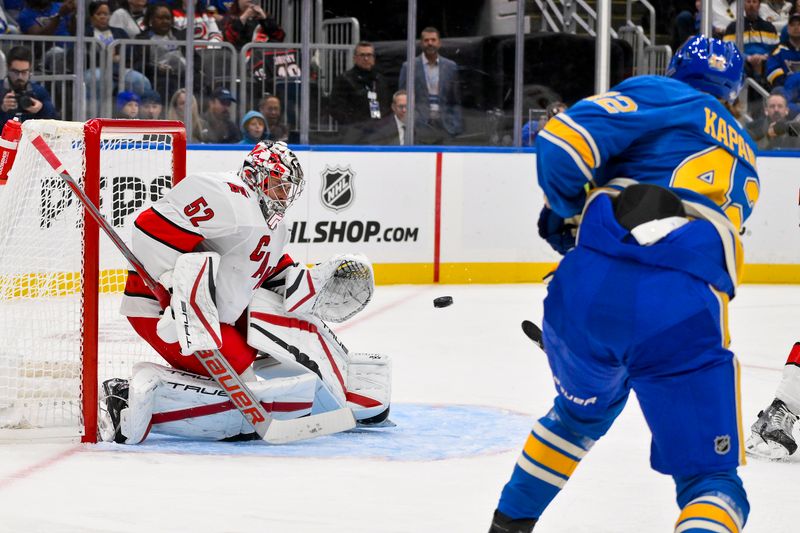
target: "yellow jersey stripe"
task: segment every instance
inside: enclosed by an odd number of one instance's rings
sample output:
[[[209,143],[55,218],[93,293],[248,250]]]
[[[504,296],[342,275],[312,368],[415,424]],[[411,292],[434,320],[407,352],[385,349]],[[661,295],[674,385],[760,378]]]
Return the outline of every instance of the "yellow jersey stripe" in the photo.
[[[552,135],[545,129],[540,132],[537,136],[546,140],[559,147],[567,153],[572,159],[578,168],[589,182],[591,182],[593,178],[591,170],[586,164],[579,153],[569,144],[560,138]]]
[[[568,477],[573,473],[579,462],[572,459],[560,452],[550,447],[540,440],[535,435],[530,434],[524,447],[524,452],[530,457],[537,462],[556,472]]]
[[[720,524],[732,533],[739,533],[739,528],[736,522],[726,511],[717,506],[710,503],[701,503],[691,503],[684,508],[679,516],[676,528],[687,520],[694,519],[706,519]]]
[[[519,467],[532,476],[560,489],[564,487],[567,480],[561,478],[534,464],[523,455],[521,455],[517,463]]]
[[[560,118],[560,116],[556,116],[547,123],[544,130],[561,139],[574,148],[581,157],[585,164],[590,168],[597,168],[599,165],[591,146],[582,133]]]
[[[741,517],[739,515],[728,502],[717,496],[709,495],[703,495],[692,500],[689,504],[702,503],[706,503],[714,505],[722,509],[733,518],[739,530],[743,528]]]
[[[532,428],[536,436],[548,444],[552,447],[557,448],[577,458],[582,459],[588,451],[572,443],[550,431],[539,422],[537,421]]]
[[[769,83],[773,83],[777,78],[784,74],[783,68],[779,68],[774,70],[767,75],[767,79]]]
[[[568,112],[564,112],[555,117],[559,120],[563,122],[579,133],[584,138],[590,149],[594,160],[594,164],[593,168],[598,168],[602,162],[601,159],[600,152],[595,141],[589,131],[581,125],[576,122],[569,116]]]

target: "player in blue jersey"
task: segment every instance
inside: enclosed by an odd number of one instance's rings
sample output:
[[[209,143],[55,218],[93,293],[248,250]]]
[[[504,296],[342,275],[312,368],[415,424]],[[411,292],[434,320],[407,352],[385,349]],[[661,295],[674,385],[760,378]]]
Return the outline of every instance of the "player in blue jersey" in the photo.
[[[742,249],[738,233],[760,194],[753,142],[727,109],[742,87],[743,59],[734,45],[698,35],[682,47],[669,64],[668,77],[644,76],[627,79],[609,92],[584,99],[550,121],[537,138],[537,176],[547,200],[540,221],[540,233],[565,254],[550,283],[544,305],[543,341],[558,392],[551,410],[536,422],[501,496],[490,532],[529,532],[595,442],[607,432],[634,389],[652,435],[651,466],[657,471],[674,477],[680,511],[675,532],[740,532],[750,509],[737,467],[744,462],[739,406],[739,366],[728,345],[727,306],[735,292],[742,265]],[[564,219],[579,220],[577,240]]]

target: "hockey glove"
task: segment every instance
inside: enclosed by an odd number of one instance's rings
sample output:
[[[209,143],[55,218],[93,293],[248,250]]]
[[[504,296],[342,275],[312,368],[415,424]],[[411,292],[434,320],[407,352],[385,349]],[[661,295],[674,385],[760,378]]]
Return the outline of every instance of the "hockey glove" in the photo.
[[[538,234],[556,251],[563,256],[576,245],[576,238],[577,226],[568,222],[553,211],[549,207],[544,206],[540,214],[538,221]]]

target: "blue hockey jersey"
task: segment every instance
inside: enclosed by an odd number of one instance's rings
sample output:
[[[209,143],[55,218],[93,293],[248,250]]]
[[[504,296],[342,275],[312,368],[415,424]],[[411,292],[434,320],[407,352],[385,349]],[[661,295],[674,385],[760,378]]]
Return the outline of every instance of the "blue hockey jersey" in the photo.
[[[755,145],[749,135],[718,100],[680,81],[660,76],[641,76],[628,79],[609,92],[584,99],[552,119],[536,138],[538,180],[552,209],[566,219],[581,212],[591,189],[620,185],[624,186],[634,182],[667,187],[681,197],[690,218],[710,220],[719,233],[723,244],[726,266],[734,285],[739,281],[743,257],[738,232],[749,215],[759,195],[759,182],[756,167]]]
[[[750,213],[759,193],[759,183],[756,168],[755,143],[718,100],[679,81],[659,76],[638,76],[624,81],[609,92],[582,100],[550,121],[536,139],[538,180],[553,210],[563,217],[573,216],[582,210],[586,197],[586,186],[595,187],[605,186],[613,178],[630,178],[638,182],[668,187],[685,200],[703,204],[723,214],[739,229]]]

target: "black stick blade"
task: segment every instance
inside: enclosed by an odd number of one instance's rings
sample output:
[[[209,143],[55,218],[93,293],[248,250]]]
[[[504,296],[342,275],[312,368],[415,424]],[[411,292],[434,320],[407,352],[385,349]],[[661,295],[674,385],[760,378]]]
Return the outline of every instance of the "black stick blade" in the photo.
[[[542,331],[537,325],[532,322],[528,320],[524,320],[521,324],[522,329],[525,335],[532,341],[541,349],[544,350],[542,338]]]

